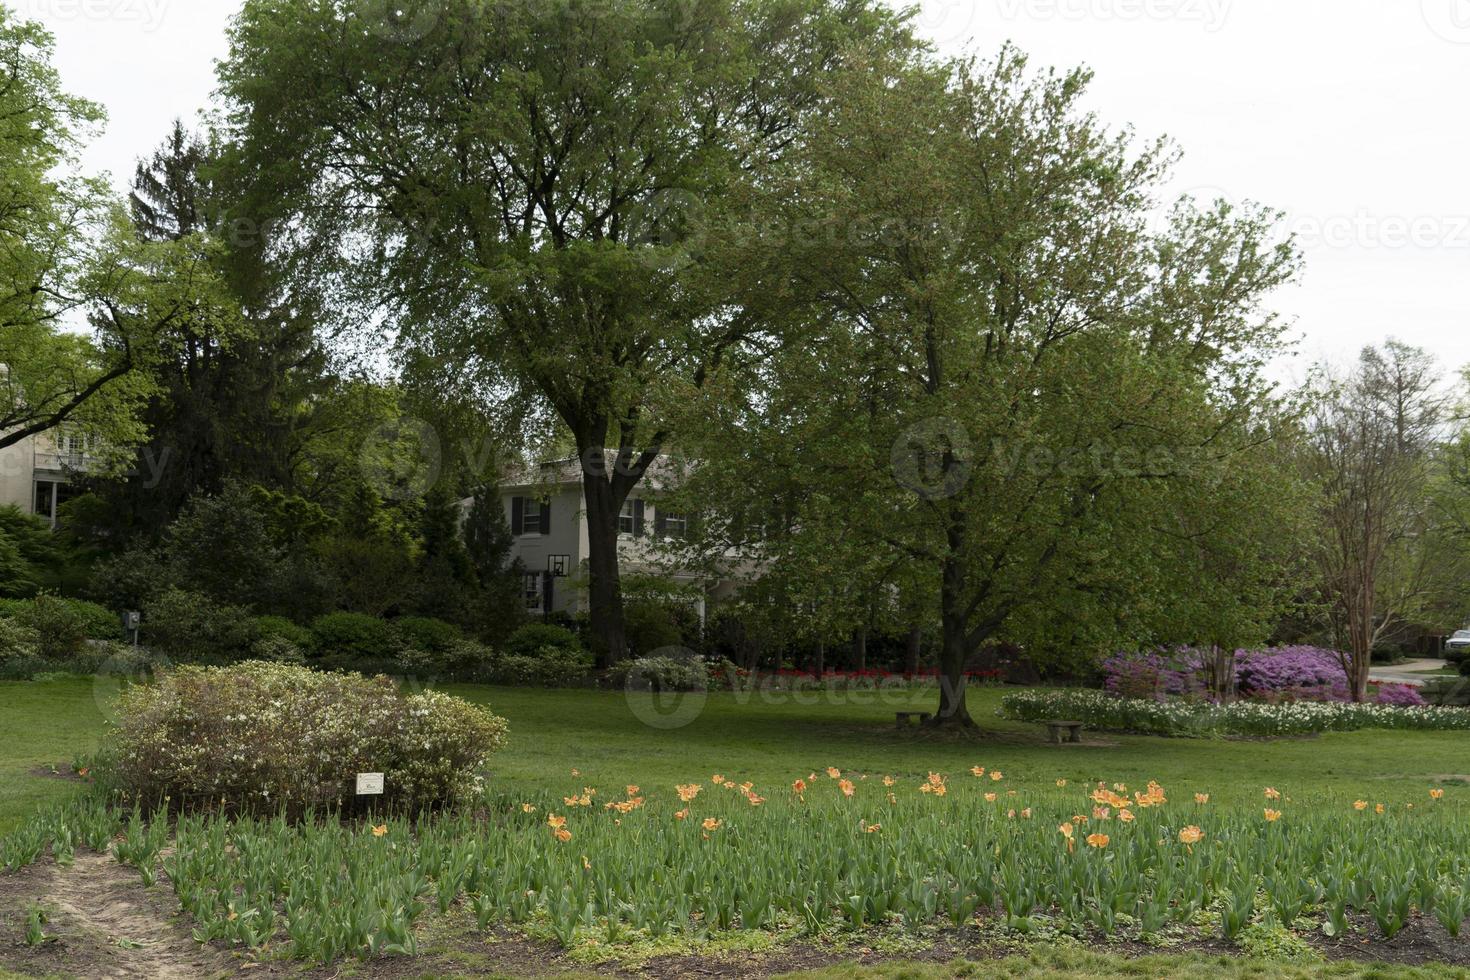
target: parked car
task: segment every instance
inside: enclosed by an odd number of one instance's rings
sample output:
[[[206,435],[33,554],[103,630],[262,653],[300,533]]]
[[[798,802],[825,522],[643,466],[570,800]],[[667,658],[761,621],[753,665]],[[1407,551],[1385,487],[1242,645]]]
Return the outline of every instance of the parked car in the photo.
[[[1445,646],[1446,658],[1450,660],[1461,660],[1470,654],[1470,630],[1458,630],[1446,642]]]

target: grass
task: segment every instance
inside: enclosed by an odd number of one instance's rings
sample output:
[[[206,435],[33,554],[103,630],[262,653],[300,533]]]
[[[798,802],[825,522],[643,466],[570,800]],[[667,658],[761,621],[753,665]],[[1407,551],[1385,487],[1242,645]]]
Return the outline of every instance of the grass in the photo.
[[[972,737],[894,731],[893,703],[826,704],[763,704],[757,697],[742,705],[730,694],[711,695],[699,717],[685,728],[660,732],[639,722],[622,693],[540,691],[462,687],[453,692],[488,704],[510,721],[511,743],[496,759],[496,779],[565,792],[577,767],[587,785],[620,785],[625,782],[664,787],[716,773],[778,787],[830,764],[845,771],[922,775],[931,770],[958,774],[973,765],[1084,782],[1120,780],[1139,787],[1154,778],[1181,798],[1196,787],[1211,792],[1218,803],[1259,803],[1263,786],[1274,785],[1300,798],[1382,796],[1397,791],[1415,798],[1440,781],[1470,781],[1470,733],[1363,731],[1275,741],[1230,741],[1094,735],[1083,746],[1052,746],[1038,726],[996,718],[1002,688],[971,691],[971,711],[985,729]],[[904,695],[929,708],[935,694]]]
[[[102,706],[110,702],[111,692],[105,685],[96,689],[93,680],[73,679],[62,681],[0,683],[0,718],[5,736],[0,741],[0,835],[11,831],[28,815],[44,804],[67,797],[76,791],[76,783],[51,775],[37,775],[35,771],[55,766],[65,774],[74,758],[94,752],[103,731],[104,719]]]
[[[1154,778],[1177,795],[1206,788],[1219,803],[1259,803],[1262,787],[1270,784],[1299,797],[1383,797],[1395,792],[1417,797],[1436,782],[1470,782],[1470,733],[1365,731],[1272,741],[1221,741],[1094,735],[1082,746],[1051,746],[1036,725],[998,720],[995,714],[1003,688],[972,689],[971,710],[984,729],[975,736],[951,736],[922,731],[895,732],[893,711],[907,707],[932,708],[933,691],[786,696],[779,703],[728,693],[712,694],[690,725],[669,729],[651,727],[638,717],[652,707],[649,696],[587,690],[557,691],[460,685],[450,691],[493,708],[510,721],[510,745],[496,757],[493,779],[538,791],[565,792],[580,785],[668,787],[716,773],[776,786],[831,764],[846,771],[922,775],[931,770],[958,773],[975,764],[1084,782],[1119,780],[1139,786]],[[54,764],[65,770],[73,758],[97,747],[109,694],[88,679],[0,683],[7,738],[0,742],[0,834],[12,829],[40,804],[71,794],[74,784],[34,771]]]
[[[1210,791],[1214,805],[1261,806],[1263,786],[1276,786],[1296,799],[1419,798],[1433,784],[1470,781],[1470,733],[1363,731],[1275,741],[1178,740],[1093,734],[1083,746],[1052,746],[1036,726],[996,718],[1002,688],[973,689],[970,708],[983,730],[970,736],[894,729],[894,710],[932,708],[934,692],[785,696],[776,699],[725,693],[710,695],[687,725],[667,729],[646,723],[657,711],[651,696],[587,690],[553,691],[456,685],[451,692],[487,705],[510,721],[510,744],[495,757],[493,779],[501,790],[561,795],[585,784],[614,792],[626,782],[667,793],[676,783],[708,779],[713,772],[775,789],[826,765],[861,773],[921,776],[931,770],[958,776],[974,764],[1004,770],[1008,777],[1065,778],[1076,784],[1121,780],[1138,787],[1155,778],[1181,801],[1196,789]],[[0,741],[0,833],[8,832],[43,804],[75,792],[77,784],[38,772],[54,765],[66,772],[72,759],[94,749],[103,735],[110,694],[84,678],[0,683],[6,738]],[[1067,977],[1163,977],[1235,978],[1308,976],[1412,978],[1470,973],[1347,964],[1320,966],[1201,954],[1128,958],[1062,947],[982,963],[849,965],[801,976],[928,980],[983,975],[1024,978]]]
[[[1063,948],[984,962],[964,961],[950,964],[892,963],[867,967],[848,965],[787,975],[802,980],[949,980],[953,978],[1008,978],[1012,980],[1050,980],[1092,978],[1099,980],[1136,980],[1140,978],[1168,978],[1172,980],[1305,980],[1309,978],[1340,978],[1344,980],[1422,980],[1470,977],[1467,971],[1442,967],[1408,967],[1351,963],[1317,964],[1292,964],[1279,961],[1205,955],[1148,956],[1130,960],[1104,954]]]

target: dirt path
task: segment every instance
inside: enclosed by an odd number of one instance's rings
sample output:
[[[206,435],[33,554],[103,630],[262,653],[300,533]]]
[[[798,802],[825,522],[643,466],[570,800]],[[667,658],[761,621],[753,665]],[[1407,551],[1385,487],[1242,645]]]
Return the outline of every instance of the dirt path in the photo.
[[[112,857],[79,850],[71,868],[54,865],[42,870],[36,889],[51,918],[46,931],[57,938],[58,967],[81,976],[133,980],[193,980],[232,974],[234,965],[215,950],[195,944],[185,928],[171,919],[172,895],[164,884],[145,890],[136,871],[119,865]]]

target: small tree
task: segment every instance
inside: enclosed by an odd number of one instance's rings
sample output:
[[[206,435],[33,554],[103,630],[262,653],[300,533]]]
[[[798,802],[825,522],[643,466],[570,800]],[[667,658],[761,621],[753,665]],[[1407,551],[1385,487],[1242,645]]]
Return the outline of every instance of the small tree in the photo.
[[[1422,350],[1391,340],[1380,348],[1366,347],[1353,371],[1323,393],[1311,418],[1302,463],[1318,492],[1315,558],[1329,605],[1353,699],[1365,700],[1373,651],[1383,636],[1433,602],[1444,581],[1438,576],[1430,502],[1431,464],[1449,407],[1448,397],[1440,390],[1433,358]]]

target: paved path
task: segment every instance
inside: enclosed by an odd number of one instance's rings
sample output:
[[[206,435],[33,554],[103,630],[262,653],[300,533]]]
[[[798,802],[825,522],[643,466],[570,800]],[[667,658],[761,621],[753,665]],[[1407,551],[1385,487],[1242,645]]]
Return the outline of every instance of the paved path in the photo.
[[[1441,659],[1416,659],[1390,666],[1374,667],[1370,669],[1370,680],[1407,684],[1418,686],[1435,676],[1424,672],[1444,667],[1447,662]]]

